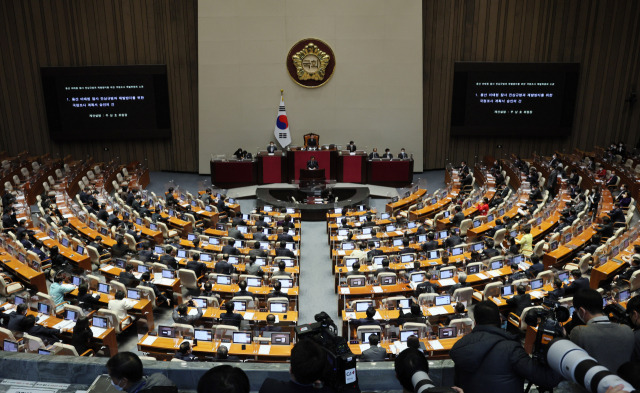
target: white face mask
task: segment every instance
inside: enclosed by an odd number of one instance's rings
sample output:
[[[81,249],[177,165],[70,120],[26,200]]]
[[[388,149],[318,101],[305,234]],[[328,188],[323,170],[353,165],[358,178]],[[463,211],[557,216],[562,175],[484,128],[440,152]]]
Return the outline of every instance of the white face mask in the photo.
[[[124,389],[118,385],[117,385],[112,381],[114,380],[111,380],[111,384],[113,388],[119,391],[123,391]]]

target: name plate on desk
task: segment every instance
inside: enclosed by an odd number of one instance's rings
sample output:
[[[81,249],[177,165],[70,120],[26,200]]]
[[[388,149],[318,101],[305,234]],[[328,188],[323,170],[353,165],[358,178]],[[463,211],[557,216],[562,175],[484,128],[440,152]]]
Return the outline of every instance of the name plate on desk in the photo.
[[[269,345],[260,345],[258,350],[258,354],[262,355],[266,355],[270,354],[271,346]]]
[[[341,287],[340,290],[341,294],[350,294],[350,289],[347,287]]]

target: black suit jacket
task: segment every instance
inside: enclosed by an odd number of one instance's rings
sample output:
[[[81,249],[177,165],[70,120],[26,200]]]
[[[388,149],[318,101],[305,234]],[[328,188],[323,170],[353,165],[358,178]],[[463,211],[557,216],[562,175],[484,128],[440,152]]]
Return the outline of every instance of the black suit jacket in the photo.
[[[273,145],[268,145],[267,148],[267,152],[269,153],[273,153],[278,150],[276,146],[275,145],[271,146]]]
[[[317,143],[318,143],[317,139],[314,137],[310,137],[307,141],[307,146],[310,147],[317,147]]]
[[[368,157],[370,158],[368,159],[379,158],[380,158],[380,155],[376,152],[371,152]]]
[[[205,264],[201,262],[191,260],[187,262],[186,267],[186,268],[194,271],[197,277],[198,277],[202,276],[206,268]]]
[[[319,167],[318,161],[316,160],[309,160],[307,163],[307,169],[318,169]]]
[[[239,250],[233,246],[229,245],[224,245],[221,252],[224,254],[233,255],[239,255]]]
[[[402,152],[398,154],[398,158],[401,159],[406,159],[408,158],[408,154],[406,152],[404,153]]]
[[[352,145],[350,144],[346,146],[346,150],[348,150],[350,152],[354,152],[358,149],[357,148],[355,144]]]
[[[220,314],[221,324],[230,325],[234,326],[239,327],[242,320],[243,320],[243,316],[241,314],[237,313],[233,313],[225,312],[225,313]]]
[[[389,153],[384,153],[382,157],[383,158],[391,159],[393,158],[393,154]]]
[[[516,315],[520,316],[525,308],[531,306],[532,302],[531,298],[529,294],[523,294],[521,295],[516,295],[511,298],[507,299],[507,304],[513,307],[515,307],[514,312]]]
[[[233,265],[224,260],[221,260],[215,264],[215,269],[214,269],[216,273],[225,274],[231,274],[234,270],[234,269]]]

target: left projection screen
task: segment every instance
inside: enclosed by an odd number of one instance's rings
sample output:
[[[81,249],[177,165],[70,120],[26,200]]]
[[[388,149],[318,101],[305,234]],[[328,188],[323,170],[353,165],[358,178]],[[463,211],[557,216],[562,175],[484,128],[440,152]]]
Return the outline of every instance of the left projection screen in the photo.
[[[54,141],[79,141],[171,138],[170,113],[166,65],[128,65],[123,66],[51,67],[41,67],[41,73],[44,97],[50,134]]]

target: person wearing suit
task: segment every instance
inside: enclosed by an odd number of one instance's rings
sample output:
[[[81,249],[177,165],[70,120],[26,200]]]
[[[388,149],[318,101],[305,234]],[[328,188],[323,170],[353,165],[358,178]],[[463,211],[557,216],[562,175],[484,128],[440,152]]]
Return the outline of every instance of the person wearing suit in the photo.
[[[21,324],[25,317],[28,310],[27,304],[24,303],[17,305],[16,310],[8,314],[8,318],[7,329],[14,331],[19,331],[21,328]]]
[[[267,153],[274,153],[278,150],[276,146],[272,140],[269,145],[267,147]]]
[[[398,158],[401,159],[407,159],[409,158],[407,153],[406,153],[404,148],[402,148],[400,153],[398,154]]]
[[[239,255],[240,253],[238,249],[234,246],[235,244],[235,240],[233,239],[229,239],[227,245],[223,246],[222,250],[222,254],[235,255]]]
[[[608,216],[604,216],[606,217],[603,217],[603,221],[602,225],[597,228],[596,231],[602,236],[600,237],[609,238],[613,236],[614,230],[611,220],[612,219]]]
[[[539,273],[543,271],[544,270],[544,266],[540,261],[540,257],[536,255],[532,255],[531,260],[532,264],[527,271],[527,276],[528,274],[529,278],[535,279]]]
[[[186,268],[192,270],[196,275],[196,277],[201,277],[204,273],[206,269],[206,264],[201,262],[199,262],[200,255],[196,253],[192,255],[192,260],[188,261],[186,265]]]
[[[385,360],[387,354],[386,349],[378,346],[379,339],[377,334],[371,334],[368,339],[370,347],[366,350],[362,352],[360,359],[362,361],[381,361]]]
[[[368,307],[366,311],[366,318],[361,318],[354,321],[353,322],[356,326],[371,325],[380,325],[380,321],[375,319],[374,318],[374,317],[376,313],[376,309],[373,307]]]
[[[314,135],[311,135],[307,140],[307,147],[310,148],[317,148],[318,144],[318,141]]]
[[[188,313],[188,307],[195,307],[195,303],[191,300],[186,304],[182,304],[175,308],[172,313],[172,318],[175,323],[186,324],[192,325],[202,317],[203,313],[202,308],[196,307],[197,312],[194,316]]]
[[[382,157],[382,158],[391,159],[393,158],[393,155],[390,153],[390,149],[388,148],[386,148],[384,153]]]
[[[368,157],[370,160],[376,158],[380,158],[380,156],[377,151],[377,148],[373,148],[373,150],[369,155]]]
[[[517,289],[517,294],[510,298],[506,301],[508,305],[514,307],[514,313],[519,316],[521,315],[523,310],[528,307],[532,306],[532,301],[530,295],[526,293],[526,287],[523,285],[518,285]]]
[[[235,270],[234,266],[223,259],[221,259],[215,264],[215,268],[214,269],[215,273],[224,274],[228,275],[232,274]]]
[[[571,274],[574,279],[574,281],[568,285],[565,289],[565,296],[570,296],[576,293],[581,289],[590,289],[589,279],[582,277],[582,272],[578,269],[571,271]]]
[[[454,216],[450,219],[450,222],[453,227],[459,227],[461,223],[464,219],[465,217],[463,212],[462,211],[462,207],[458,205],[459,206],[455,206],[454,210],[455,212]]]
[[[310,160],[307,163],[307,169],[312,170],[319,169],[319,164],[317,160],[316,160],[314,156],[311,156]]]
[[[463,162],[462,160],[459,172],[460,175],[467,174],[470,172],[469,168],[464,160]]]
[[[228,300],[225,304],[225,308],[226,312],[220,315],[221,324],[234,326],[239,327],[242,320],[243,320],[243,316],[238,313],[234,313],[234,303]]]
[[[354,152],[356,152],[357,148],[355,144],[354,145],[354,141],[350,141],[350,143],[346,146],[346,150],[353,153]]]

